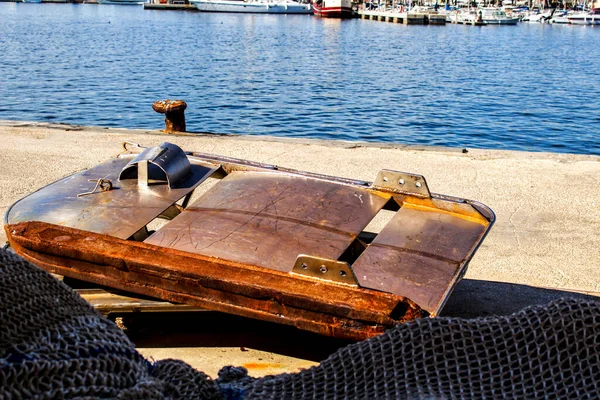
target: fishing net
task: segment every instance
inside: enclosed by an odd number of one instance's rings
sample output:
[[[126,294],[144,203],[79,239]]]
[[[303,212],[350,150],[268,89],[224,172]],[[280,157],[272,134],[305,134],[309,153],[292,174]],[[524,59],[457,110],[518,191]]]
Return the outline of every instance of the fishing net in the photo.
[[[101,398],[136,399],[186,398],[217,399],[221,397],[217,385],[205,375],[194,370],[183,362],[171,361],[158,362],[152,365],[139,354],[123,332],[110,321],[104,318],[67,286],[47,273],[3,249],[0,253],[0,399],[16,399]]]
[[[219,379],[213,380],[181,361],[167,360],[150,363],[135,351],[134,346],[113,323],[103,318],[67,286],[9,252],[1,251],[0,256],[0,399],[43,398],[196,399],[236,398],[245,399],[502,398],[596,398],[600,392],[600,302],[566,299],[553,302],[544,307],[532,307],[510,316],[466,320],[453,318],[422,319],[398,326],[377,337],[345,347],[317,366],[301,372],[255,379],[248,377],[244,368],[226,367],[219,372]]]

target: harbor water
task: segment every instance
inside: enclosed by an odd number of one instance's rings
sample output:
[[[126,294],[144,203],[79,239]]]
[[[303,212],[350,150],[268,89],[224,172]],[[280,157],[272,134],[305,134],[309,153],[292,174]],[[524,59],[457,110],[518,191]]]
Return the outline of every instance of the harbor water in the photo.
[[[0,119],[37,121],[113,127],[160,129],[164,126],[163,116],[155,113],[150,104],[163,98],[183,99],[189,104],[186,113],[188,131],[386,142],[405,144],[563,152],[600,155],[600,28],[567,25],[519,24],[513,27],[433,26],[408,26],[363,20],[326,20],[304,15],[247,15],[142,10],[142,6],[116,6],[85,4],[44,4],[0,3]]]

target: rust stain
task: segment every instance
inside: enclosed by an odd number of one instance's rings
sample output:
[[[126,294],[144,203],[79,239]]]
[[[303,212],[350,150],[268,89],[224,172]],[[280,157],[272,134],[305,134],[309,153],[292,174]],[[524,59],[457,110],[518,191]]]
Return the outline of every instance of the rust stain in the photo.
[[[440,200],[438,199],[424,199],[406,196],[402,201],[402,207],[410,208],[419,210],[451,215],[461,218],[468,221],[475,222],[487,227],[490,224],[488,220],[470,205]]]
[[[135,293],[219,311],[293,326],[325,335],[357,340],[375,336],[392,326],[424,315],[420,307],[406,297],[324,281],[316,283],[311,279],[297,278],[288,273],[261,267],[174,250],[145,243],[128,241],[105,235],[39,222],[29,222],[5,226],[12,247],[21,255],[45,269],[55,273]]]
[[[159,113],[165,114],[165,133],[186,132],[186,125],[184,112],[187,107],[186,101],[180,100],[172,100],[169,99],[165,100],[157,101],[152,104],[152,108]]]
[[[251,362],[253,363],[248,363],[242,364],[242,366],[249,370],[262,370],[272,368],[281,368],[285,367],[281,364],[275,363],[263,363]]]

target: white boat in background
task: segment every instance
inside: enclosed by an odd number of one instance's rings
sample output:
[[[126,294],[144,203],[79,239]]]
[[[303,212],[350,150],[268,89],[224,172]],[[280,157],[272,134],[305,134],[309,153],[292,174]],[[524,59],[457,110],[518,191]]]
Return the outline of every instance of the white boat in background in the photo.
[[[569,20],[568,18],[570,15],[568,11],[566,10],[559,10],[554,13],[554,14],[550,20],[550,23],[555,24],[569,24]]]
[[[199,10],[205,12],[247,13],[287,14],[313,14],[312,4],[307,3],[302,3],[291,0],[192,0],[191,3]]]
[[[477,12],[477,13],[473,10],[463,9],[459,10],[452,11],[446,15],[446,21],[452,23],[458,24],[473,25],[488,25],[483,21],[481,13]]]
[[[523,21],[523,19],[527,14],[529,11],[527,7],[521,6],[502,6],[503,9],[509,17],[517,18],[521,21]]]
[[[551,10],[547,10],[540,12],[539,10],[535,10],[528,13],[525,16],[522,20],[522,22],[539,23],[543,23],[548,21],[552,18],[554,10],[552,8]]]
[[[511,17],[507,15],[505,11],[500,8],[494,7],[482,7],[476,12],[481,13],[481,20],[488,25],[515,25],[519,22],[519,18],[515,17]]]
[[[572,14],[568,16],[568,20],[570,24],[579,25],[600,25],[600,8],[594,8],[590,10],[592,11]]]
[[[23,3],[41,3],[41,0],[22,0]]]
[[[111,5],[142,5],[147,1],[141,0],[97,0],[98,4]]]
[[[349,18],[353,16],[352,4],[352,0],[315,0],[313,4],[314,14],[319,17],[330,18]]]

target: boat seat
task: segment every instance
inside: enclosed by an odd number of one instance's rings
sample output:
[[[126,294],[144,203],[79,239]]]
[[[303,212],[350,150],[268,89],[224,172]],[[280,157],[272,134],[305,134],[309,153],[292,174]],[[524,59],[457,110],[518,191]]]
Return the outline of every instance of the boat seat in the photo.
[[[273,172],[237,171],[228,175],[179,215],[145,240],[146,243],[287,272],[291,270],[300,254],[337,260],[390,198],[369,192],[366,188],[358,188],[317,179]]]
[[[287,272],[295,272],[299,257],[307,256],[320,259],[342,260],[353,244],[359,243],[356,258],[346,259],[359,286],[407,297],[434,316],[443,308],[448,292],[460,278],[466,267],[465,263],[488,229],[489,221],[470,205],[437,199],[420,199],[409,196],[394,196],[380,192],[307,177],[274,172],[236,171],[226,177],[180,214],[146,239],[145,243],[211,257]],[[365,228],[390,199],[398,210],[370,244],[357,239]]]
[[[129,239],[137,233],[146,229],[146,225],[169,209],[176,202],[188,195],[199,185],[216,171],[219,166],[206,163],[192,162],[184,175],[176,175],[182,169],[174,163],[160,163],[159,158],[171,153],[165,153],[163,145],[154,148],[150,148],[138,155],[127,154],[53,183],[20,200],[11,207],[5,217],[5,223],[10,224],[31,221],[38,221],[107,235],[123,239]],[[147,166],[145,185],[138,182],[138,161]],[[93,190],[100,179],[111,184],[110,190]],[[169,178],[171,171],[175,171],[176,182]],[[164,178],[153,176],[153,172],[162,172]]]

